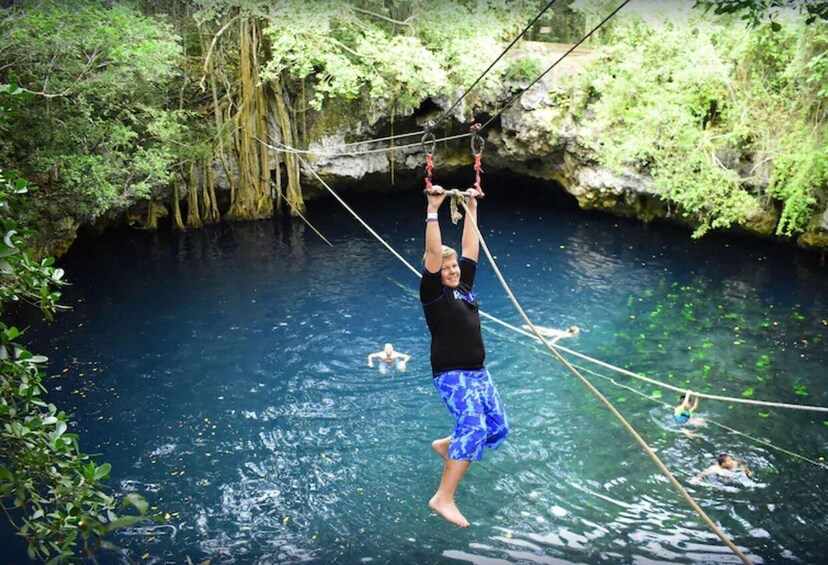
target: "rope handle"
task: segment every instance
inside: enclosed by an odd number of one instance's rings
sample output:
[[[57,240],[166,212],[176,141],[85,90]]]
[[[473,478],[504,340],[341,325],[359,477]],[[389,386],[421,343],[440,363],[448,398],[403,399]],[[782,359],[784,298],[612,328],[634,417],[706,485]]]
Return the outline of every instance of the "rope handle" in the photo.
[[[444,190],[444,194],[448,197],[468,197],[467,193],[458,189],[451,189],[449,190]],[[432,189],[424,189],[423,193],[428,196],[435,196],[440,193],[435,189],[431,188]],[[475,197],[475,199],[480,200],[485,196],[482,192],[478,191],[478,193]]]

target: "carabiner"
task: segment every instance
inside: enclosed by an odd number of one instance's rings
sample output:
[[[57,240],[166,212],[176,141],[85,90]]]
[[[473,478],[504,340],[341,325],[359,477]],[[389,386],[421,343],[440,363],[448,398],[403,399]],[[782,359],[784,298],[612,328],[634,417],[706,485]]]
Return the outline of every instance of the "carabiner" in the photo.
[[[435,136],[432,130],[435,125],[433,121],[429,121],[424,124],[424,134],[421,139],[422,148],[425,153],[434,156],[436,151],[436,141]],[[425,145],[430,142],[430,149]]]
[[[470,130],[471,136],[470,141],[470,145],[473,155],[478,156],[481,154],[485,146],[485,139],[479,135],[479,132],[482,127],[480,123],[476,123],[470,126]]]

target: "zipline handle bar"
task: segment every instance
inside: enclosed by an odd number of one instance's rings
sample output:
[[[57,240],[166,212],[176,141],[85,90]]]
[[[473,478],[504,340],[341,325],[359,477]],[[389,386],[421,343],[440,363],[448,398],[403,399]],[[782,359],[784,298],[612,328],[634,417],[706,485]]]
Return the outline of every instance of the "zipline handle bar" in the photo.
[[[445,195],[449,197],[465,197],[469,196],[465,192],[458,189],[452,189],[444,190]],[[429,196],[438,195],[437,191],[433,189],[432,190],[424,189],[423,193]],[[477,200],[484,198],[485,195],[479,192],[475,197]]]

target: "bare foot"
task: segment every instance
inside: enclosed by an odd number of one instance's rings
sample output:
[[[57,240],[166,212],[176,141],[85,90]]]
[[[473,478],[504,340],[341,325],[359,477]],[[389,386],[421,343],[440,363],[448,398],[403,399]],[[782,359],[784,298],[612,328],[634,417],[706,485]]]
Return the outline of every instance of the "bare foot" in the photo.
[[[435,494],[429,502],[429,507],[448,521],[460,527],[465,528],[469,526],[469,523],[461,513],[453,501],[445,502],[438,500],[438,496]]]
[[[445,461],[447,460],[447,455],[451,437],[445,438],[433,441],[431,445],[434,451]]]

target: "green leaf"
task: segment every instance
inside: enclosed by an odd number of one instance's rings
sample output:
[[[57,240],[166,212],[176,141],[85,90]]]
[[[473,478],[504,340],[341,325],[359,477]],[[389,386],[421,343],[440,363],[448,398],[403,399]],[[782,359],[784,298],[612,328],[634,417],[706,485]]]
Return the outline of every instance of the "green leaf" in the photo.
[[[7,247],[12,248],[17,248],[12,240],[13,237],[18,233],[17,230],[10,230],[6,232],[3,238],[3,241]]]
[[[130,505],[136,508],[141,515],[145,514],[149,508],[149,504],[147,502],[144,497],[137,493],[128,493],[125,497],[124,502],[124,506]]]
[[[94,478],[96,480],[100,480],[108,477],[111,470],[111,464],[105,463],[95,469]]]
[[[146,517],[142,516],[122,516],[114,521],[107,525],[106,529],[107,533],[118,529],[130,527],[147,519]]]

